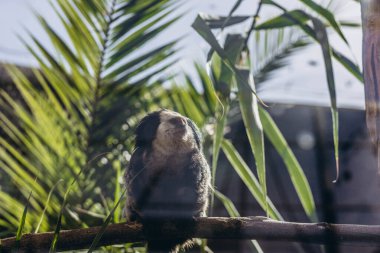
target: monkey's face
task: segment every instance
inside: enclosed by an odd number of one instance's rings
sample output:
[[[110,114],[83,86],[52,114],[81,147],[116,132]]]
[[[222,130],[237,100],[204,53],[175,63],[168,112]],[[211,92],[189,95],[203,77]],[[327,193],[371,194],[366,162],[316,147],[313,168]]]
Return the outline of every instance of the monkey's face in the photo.
[[[186,139],[190,135],[192,135],[191,128],[190,130],[187,123],[187,119],[178,113],[172,111],[166,110],[165,110],[160,113],[160,123],[157,130],[156,137],[162,139],[172,139],[173,141],[177,141]]]
[[[196,148],[200,149],[200,132],[192,121],[178,113],[168,110],[162,110],[160,111],[154,112],[146,116],[141,122],[136,131],[136,147],[151,147],[164,153],[186,153]]]
[[[194,137],[194,133],[188,123],[188,119],[184,117],[178,113],[171,111],[167,110],[163,110],[160,114],[160,123],[158,126],[156,133],[156,137],[153,141],[153,145],[157,148],[160,148],[161,151],[165,151],[169,153],[177,152],[182,153],[188,152],[194,149],[197,144]]]

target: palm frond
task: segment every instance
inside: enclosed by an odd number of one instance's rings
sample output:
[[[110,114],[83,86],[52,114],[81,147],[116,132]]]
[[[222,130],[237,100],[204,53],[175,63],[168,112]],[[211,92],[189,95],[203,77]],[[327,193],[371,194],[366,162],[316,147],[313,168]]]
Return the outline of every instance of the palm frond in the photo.
[[[44,212],[45,217],[40,226],[40,231],[53,228],[48,226],[55,223],[66,189],[71,179],[82,169],[86,167],[86,171],[78,178],[78,184],[72,189],[67,201],[70,214],[63,217],[62,222],[63,226],[84,226],[99,223],[99,219],[84,215],[76,210],[83,209],[103,215],[114,200],[115,179],[117,172],[111,161],[123,157],[123,153],[130,151],[131,137],[130,132],[144,108],[152,107],[152,102],[144,97],[155,98],[163,92],[151,93],[153,88],[162,90],[162,83],[157,77],[172,64],[176,50],[176,39],[162,46],[153,46],[152,42],[155,37],[177,20],[177,16],[169,15],[181,2],[173,0],[155,1],[100,0],[102,1],[54,0],[51,5],[64,28],[64,34],[58,33],[43,16],[38,15],[39,22],[49,39],[49,47],[29,31],[31,42],[23,42],[38,62],[38,70],[34,71],[35,78],[31,81],[17,68],[9,66],[8,70],[21,97],[21,101],[4,90],[0,90],[0,118],[2,135],[0,139],[0,170],[6,174],[14,188],[12,194],[21,195],[27,198],[28,190],[32,190],[35,196],[30,199],[30,209],[25,226],[25,231],[30,231],[38,223],[40,215]],[[3,205],[0,217],[0,230],[4,229],[10,233],[14,233],[18,225],[17,218],[24,203],[0,189],[0,198],[7,199],[13,204]],[[61,178],[66,182],[58,186],[50,196],[49,191]],[[32,183],[34,177],[39,177],[38,183]],[[127,159],[123,158],[121,166],[125,165]],[[49,206],[45,209],[45,204],[49,198]]]
[[[255,82],[259,89],[262,83],[270,79],[273,74],[278,70],[287,65],[287,62],[292,55],[311,44],[311,42],[300,33],[293,28],[286,28],[284,29],[259,31],[255,31],[254,48],[253,58],[254,64],[253,63],[254,69],[253,70]]]

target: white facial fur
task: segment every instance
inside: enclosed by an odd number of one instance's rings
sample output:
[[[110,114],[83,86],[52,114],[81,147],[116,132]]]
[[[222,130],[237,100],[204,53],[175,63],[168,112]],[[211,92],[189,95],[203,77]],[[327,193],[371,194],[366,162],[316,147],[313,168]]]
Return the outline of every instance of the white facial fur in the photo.
[[[196,141],[195,141],[191,127],[187,124],[187,120],[183,116],[178,113],[169,110],[165,110],[160,113],[160,124],[157,130],[156,137],[152,143],[154,151],[158,151],[164,155],[169,156],[173,154],[187,153],[193,150],[196,146]],[[172,119],[181,119],[186,125],[182,128],[178,127],[174,124],[169,121]]]

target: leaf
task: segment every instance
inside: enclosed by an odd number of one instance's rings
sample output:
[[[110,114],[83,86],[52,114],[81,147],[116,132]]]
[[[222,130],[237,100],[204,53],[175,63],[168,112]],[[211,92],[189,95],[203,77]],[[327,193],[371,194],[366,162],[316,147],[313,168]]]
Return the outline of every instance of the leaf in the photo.
[[[79,171],[67,189],[64,195],[61,206],[54,232],[53,240],[52,241],[49,251],[49,253],[57,251],[56,250],[56,248],[59,237],[59,233],[60,233],[62,225],[62,218],[64,210],[67,204],[67,199],[70,192],[74,184],[76,183],[83,171],[83,169]]]
[[[77,57],[59,35],[54,31],[52,27],[50,27],[46,20],[45,20],[41,17],[39,17],[39,21],[42,26],[44,29],[48,34],[55,47],[60,51],[67,61],[69,63],[73,66],[78,66],[80,67],[82,71],[87,71],[87,68],[84,62],[77,58]]]
[[[266,177],[265,154],[263,129],[258,111],[258,105],[256,97],[249,90],[255,90],[255,86],[254,82],[253,77],[250,71],[250,67],[247,62],[249,58],[249,54],[247,52],[246,59],[241,59],[241,64],[238,71],[245,79],[249,83],[251,87],[249,88],[238,80],[236,80],[238,89],[238,96],[240,109],[248,138],[255,159],[256,167],[260,183],[262,188],[262,192],[264,199],[267,194]],[[267,203],[266,206],[267,209]]]
[[[254,78],[255,82],[258,87],[264,82],[270,79],[274,74],[275,76],[276,71],[286,66],[288,61],[291,56],[310,45],[311,44],[300,37],[301,38],[295,39],[289,38],[288,41],[284,40],[280,46],[275,42],[275,46],[273,47],[268,43],[265,45],[269,48],[263,59],[259,59],[259,61],[255,63],[255,66],[259,66],[254,71]]]
[[[348,27],[357,28],[361,27],[361,24],[353,21],[339,21],[340,26]]]
[[[38,233],[39,230],[42,223],[43,219],[48,207],[49,202],[51,198],[53,192],[59,184],[59,183],[63,182],[63,179],[60,179],[51,189],[49,192],[48,198],[47,198],[44,209],[41,215],[40,219],[34,232],[34,233]]]
[[[191,97],[188,91],[183,89],[176,89],[176,93],[177,92],[179,97],[180,97],[183,109],[183,114],[184,114],[191,118],[197,125],[201,125],[203,121],[203,116],[201,112],[198,107],[195,106],[194,102]]]
[[[339,25],[335,19],[333,14],[327,9],[316,3],[315,1],[311,0],[298,0],[303,3],[316,12],[325,18],[333,28],[339,35],[344,41],[348,46],[348,42],[343,33],[341,30]]]
[[[145,25],[133,33],[129,36],[128,36],[120,42],[119,42],[110,50],[112,53],[109,60],[105,65],[106,68],[109,68],[120,62],[124,58],[128,55],[132,53],[136,48],[141,47],[152,39],[179,19],[179,16],[166,22],[160,26],[153,28],[151,27],[166,16],[164,15],[156,19]]]
[[[252,90],[250,85],[236,68],[234,62],[233,62],[229,59],[227,54],[219,44],[215,37],[212,33],[210,29],[201,17],[199,14],[191,26],[197,31],[199,35],[203,37],[206,41],[219,56],[230,70],[234,73],[236,79],[238,80],[248,88],[249,88],[252,93],[256,96],[256,91]],[[258,98],[261,103],[263,101]]]
[[[240,217],[240,215],[238,211],[232,201],[227,197],[220,192],[215,190],[215,194],[217,197],[223,204],[227,211],[231,218],[232,217]],[[251,240],[252,245],[253,247],[253,251],[259,253],[263,253],[263,251],[258,242],[256,241],[258,240]]]
[[[234,5],[230,11],[226,19],[223,23],[221,29],[223,30],[227,23],[229,22],[232,17],[232,16],[237,9],[238,9],[240,5],[243,1],[244,0],[236,0],[235,4]]]
[[[325,65],[326,74],[329,91],[330,96],[332,117],[333,129],[334,151],[335,155],[336,165],[336,170],[337,170],[335,182],[338,180],[339,176],[339,127],[338,125],[339,121],[337,104],[336,99],[336,94],[334,76],[333,67],[331,57],[331,50],[325,26],[324,27],[323,23],[319,20],[315,18],[311,20],[316,30],[316,35],[322,49]]]
[[[194,105],[198,108],[201,115],[202,121],[200,126],[203,126],[209,115],[211,115],[214,110],[213,106],[210,105],[213,103],[210,101],[205,101],[205,96],[207,87],[205,87],[203,82],[201,81],[202,88],[203,94],[202,93],[198,91],[199,87],[198,84],[194,83],[189,75],[185,75],[186,83],[185,89],[186,91],[184,92],[188,92]]]
[[[280,9],[284,12],[284,17],[286,17],[295,24],[299,26],[306,34],[315,40],[318,41],[316,34],[316,33],[309,25],[302,23],[302,20],[298,20],[298,18],[287,14],[287,10],[283,7],[275,2],[271,0],[264,0],[263,3],[269,4],[275,6]],[[361,72],[359,67],[353,62],[346,57],[343,58],[341,54],[337,52],[334,48],[331,48],[332,52],[332,55],[351,73],[361,82],[363,82],[363,80]]]
[[[207,43],[212,47],[212,49],[216,51],[221,58],[225,60],[227,65],[232,68],[233,71],[234,67],[234,63],[232,63],[228,60],[228,56],[227,55],[219,44],[217,40],[213,34],[212,33],[210,29],[200,15],[199,14],[193,23],[192,26],[202,38],[204,38]]]
[[[358,66],[345,56],[337,51],[333,48],[331,48],[333,57],[345,67],[350,73],[354,75],[357,79],[358,80],[363,83],[364,82],[363,77],[363,75]]]
[[[211,46],[216,51],[223,61],[230,69],[233,73],[238,86],[238,92],[239,102],[244,122],[253,153],[254,153],[257,169],[264,196],[267,196],[265,169],[265,163],[264,144],[262,128],[257,109],[257,98],[252,95],[256,95],[253,78],[249,71],[249,67],[246,61],[242,60],[243,68],[237,69],[229,57],[219,44],[209,28],[202,18],[198,15],[192,26]],[[248,60],[249,56],[247,56]]]
[[[3,223],[7,224],[6,228],[9,228],[8,231],[12,228],[16,228],[12,231],[17,230],[20,224],[20,219],[16,218],[18,217],[12,214],[16,213],[17,214],[22,213],[25,208],[25,203],[22,203],[8,194],[4,192],[0,192],[0,200],[3,205],[0,205],[0,211],[2,215],[2,219]],[[0,165],[3,166],[3,165],[0,160]]]
[[[154,59],[159,55],[169,51],[176,45],[177,41],[173,41],[161,46],[146,53],[142,54],[142,55],[130,60],[114,70],[105,77],[107,79],[112,80],[112,79],[117,77],[128,71],[130,75],[130,71],[136,68],[136,66],[140,66],[147,62]],[[161,59],[155,61],[156,64],[161,61],[163,60]],[[164,57],[167,57],[166,53]]]
[[[197,71],[198,75],[201,80],[201,82],[205,99],[204,99],[207,104],[208,109],[210,113],[214,113],[215,107],[217,103],[217,98],[213,84],[210,78],[204,68],[197,64],[195,64],[195,67]]]
[[[229,141],[223,140],[222,144],[222,148],[224,153],[234,169],[247,187],[260,206],[265,210],[266,208],[266,202],[268,206],[267,210],[269,215],[272,219],[280,220],[284,220],[280,214],[275,207],[272,202],[268,197],[265,198],[260,184],[255,176],[239,154],[238,152]]]
[[[124,37],[127,34],[131,32],[131,27],[138,27],[143,26],[144,22],[149,23],[156,18],[160,18],[155,20],[156,23],[164,18],[171,13],[181,4],[179,0],[176,5],[171,4],[172,1],[168,0],[156,1],[149,0],[144,2],[136,1],[131,1],[125,5],[120,7],[121,8],[115,12],[119,12],[120,17],[119,15],[115,20],[121,19],[122,21],[118,23],[113,30],[111,40],[117,41]]]
[[[201,15],[203,19],[211,29],[218,28],[222,30],[226,27],[240,23],[252,17],[248,16],[232,16],[234,13],[238,8],[243,1],[244,0],[237,0],[232,8],[229,13],[227,17],[216,16],[212,16],[207,14],[201,14]]]
[[[224,137],[224,129],[227,123],[227,118],[230,106],[227,102],[226,104],[219,104],[219,105],[216,110],[218,112],[216,117],[215,128],[215,134],[213,138],[212,155],[212,170],[211,168],[212,176],[211,175],[212,182],[212,187],[215,188],[216,173],[218,161],[220,150],[221,144]],[[212,216],[213,212],[214,205],[214,201],[213,192],[212,195],[210,205],[210,216]]]
[[[222,202],[228,213],[230,217],[240,217],[240,215],[237,209],[233,203],[230,199],[220,192],[216,190],[214,192],[216,197]]]
[[[29,201],[32,195],[33,190],[32,192],[31,190],[27,199],[27,204],[25,206],[22,216],[20,220],[20,223],[17,231],[15,240],[17,241],[21,241],[22,231],[24,227],[27,213],[29,205]]]
[[[213,147],[212,152],[213,156],[212,163],[212,186],[215,187],[215,182],[218,158],[220,150],[221,142],[224,137],[224,129],[227,123],[227,118],[230,106],[230,95],[234,77],[234,72],[232,72],[220,58],[217,54],[214,54],[207,66],[211,65],[212,71],[209,71],[210,79],[213,80],[214,88],[219,98],[219,102],[215,109],[216,114],[215,131],[215,135],[213,139]],[[231,62],[236,62],[240,55],[244,44],[244,40],[242,36],[238,35],[228,35],[226,39],[224,49],[228,57]],[[212,194],[211,201],[211,207],[213,207],[214,196]]]
[[[232,17],[226,16],[219,16],[207,14],[203,14],[203,12],[201,15],[203,19],[210,28],[211,29],[220,29],[237,24],[241,23],[253,17],[249,16],[230,16]]]
[[[87,163],[75,176],[71,183],[67,188],[63,198],[60,210],[57,221],[56,227],[55,227],[53,239],[50,247],[49,252],[55,252],[56,250],[56,246],[59,238],[59,234],[62,226],[62,218],[64,210],[66,207],[69,194],[72,189],[74,185],[78,180],[81,174],[85,172],[91,165],[92,162],[96,160],[100,157],[104,155],[105,154],[100,154],[87,162]]]
[[[115,212],[128,189],[128,187],[124,187],[124,188],[118,200],[114,205],[114,206],[111,211],[108,215],[106,219],[103,223],[99,231],[95,237],[88,251],[88,253],[91,253],[97,246],[111,220]],[[145,167],[144,167],[137,173],[135,175],[131,180],[130,183],[136,179],[140,174],[142,172],[145,170]]]
[[[255,28],[256,30],[273,29],[277,29],[286,27],[293,26],[296,24],[290,20],[289,21],[289,16],[290,16],[296,19],[301,23],[305,23],[310,20],[310,16],[303,11],[301,10],[293,10],[285,13],[279,16],[273,18],[262,23],[257,25]]]
[[[118,198],[120,195],[120,183],[119,181],[121,177],[121,164],[120,160],[116,160],[115,162],[114,160],[113,166],[116,170],[115,184],[114,199],[114,205],[118,204],[117,203]],[[121,208],[117,208],[114,213],[113,219],[114,223],[118,223],[120,218],[121,210]]]
[[[307,215],[312,222],[317,222],[317,219],[315,203],[311,190],[310,186],[306,177],[297,159],[286,141],[284,137],[269,114],[261,107],[259,107],[259,112],[265,134],[275,148],[285,164],[291,179],[292,183],[295,188],[302,205]]]
[[[109,224],[114,216],[114,214],[118,207],[125,194],[128,189],[129,188],[125,187],[118,200],[114,205],[114,206],[104,222],[103,223],[99,231],[95,237],[88,251],[86,252],[90,253],[93,252],[94,248],[95,250],[106,229]]]

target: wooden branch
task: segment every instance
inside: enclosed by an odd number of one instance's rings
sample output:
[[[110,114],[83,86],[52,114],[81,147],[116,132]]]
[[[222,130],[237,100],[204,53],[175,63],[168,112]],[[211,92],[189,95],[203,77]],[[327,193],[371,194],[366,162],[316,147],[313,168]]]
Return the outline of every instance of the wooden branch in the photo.
[[[348,243],[352,245],[380,246],[380,226],[316,223],[304,223],[282,222],[276,221],[262,217],[254,217],[232,218],[213,217],[211,218],[197,218],[197,228],[194,234],[195,238],[222,239],[247,239],[270,240],[323,244],[329,244],[333,243],[340,244]],[[142,225],[135,223],[122,223],[109,225],[104,234],[98,246],[103,246],[133,242],[139,242],[145,240],[142,230]],[[88,248],[101,227],[95,227],[91,228],[65,230],[61,231],[57,246],[57,251],[74,250]],[[19,248],[20,252],[31,251],[45,251],[49,249],[53,236],[52,232],[47,233],[33,234],[25,234],[19,243]],[[163,228],[158,239],[180,237],[186,233],[181,227],[170,226]],[[16,242],[14,237],[1,240],[0,252],[9,252],[16,247]]]

